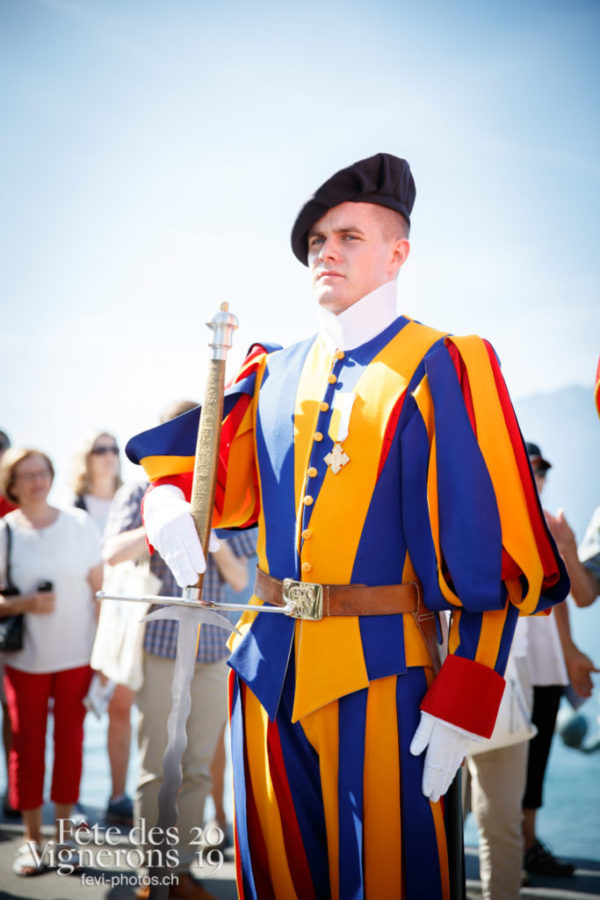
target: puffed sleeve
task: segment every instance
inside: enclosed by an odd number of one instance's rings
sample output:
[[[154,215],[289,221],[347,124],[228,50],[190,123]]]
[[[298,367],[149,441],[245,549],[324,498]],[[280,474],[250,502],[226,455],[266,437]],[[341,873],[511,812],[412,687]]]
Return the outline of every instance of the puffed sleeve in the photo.
[[[251,348],[242,368],[226,392],[219,451],[214,526],[223,528],[248,527],[256,522],[259,510],[259,495],[257,483],[253,428],[256,396],[269,350],[266,346],[255,344]],[[142,465],[151,484],[150,490],[161,484],[172,484],[181,488],[189,501],[191,494],[196,441],[201,411],[198,407],[172,420],[135,436],[127,443],[126,454],[131,461]]]
[[[543,517],[525,447],[495,353],[489,344],[477,337],[451,338],[439,342],[425,358],[424,373],[411,392],[413,413],[402,436],[404,516],[409,555],[424,589],[425,604],[431,609],[452,611],[449,641],[449,654],[424,699],[422,709],[474,733],[490,735],[504,687],[503,674],[519,614],[533,614],[565,598],[570,582]]]

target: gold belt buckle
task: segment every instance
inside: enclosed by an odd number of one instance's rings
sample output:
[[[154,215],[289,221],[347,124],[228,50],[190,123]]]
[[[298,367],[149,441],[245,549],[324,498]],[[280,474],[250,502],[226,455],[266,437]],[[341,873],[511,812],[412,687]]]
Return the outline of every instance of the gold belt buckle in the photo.
[[[321,584],[299,582],[286,577],[283,581],[283,598],[290,609],[288,613],[291,617],[308,620],[320,620],[323,616],[323,589]]]

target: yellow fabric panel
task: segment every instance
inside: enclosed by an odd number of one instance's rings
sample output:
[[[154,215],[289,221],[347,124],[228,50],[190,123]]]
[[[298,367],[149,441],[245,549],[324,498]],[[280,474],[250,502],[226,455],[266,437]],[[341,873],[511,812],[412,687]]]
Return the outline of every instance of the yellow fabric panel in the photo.
[[[319,756],[321,786],[326,824],[328,859],[330,876],[331,900],[340,900],[339,891],[339,826],[338,791],[339,745],[338,701],[335,701],[305,717],[301,724],[307,739]]]
[[[223,509],[220,516],[215,516],[214,526],[224,528],[237,527],[244,524],[250,517],[255,507],[256,499],[254,484],[256,477],[256,461],[253,422],[255,404],[253,401],[246,411],[230,447]]]
[[[431,444],[435,431],[434,412],[432,400],[426,376],[419,383],[416,389],[412,392],[412,396],[416,403],[427,432],[429,444]]]
[[[436,836],[438,851],[438,858],[440,866],[440,878],[443,900],[451,900],[450,883],[450,876],[448,864],[448,853],[446,833],[443,812],[443,799],[434,803],[430,803]],[[434,673],[431,667],[425,669],[428,689],[434,680]]]
[[[319,414],[319,405],[328,387],[327,377],[331,372],[335,360],[332,353],[327,350],[321,340],[317,338],[307,355],[302,371],[297,391],[294,415],[294,464],[296,527],[296,549],[300,551],[300,535],[303,509],[302,499],[306,491],[307,471]]]
[[[500,514],[503,546],[521,569],[527,578],[529,590],[521,605],[522,612],[526,613],[534,610],[538,602],[542,584],[543,571],[530,521],[521,479],[503,414],[486,348],[482,340],[475,336],[452,339],[467,367],[474,407],[478,442],[487,465],[493,485]]]
[[[443,900],[450,900],[450,876],[449,871],[447,842],[442,805],[441,800],[431,804],[432,815],[435,831],[438,850],[438,858],[440,866],[440,878]]]
[[[250,689],[246,689],[244,710],[248,768],[248,774],[268,855],[270,879],[276,898],[295,898],[296,894],[288,867],[282,825],[275,793],[268,766],[267,743],[267,728],[268,716]]]
[[[420,667],[428,667],[433,665],[424,641],[412,615],[406,614],[403,619],[404,640],[405,650],[405,659],[407,667],[417,666]],[[403,582],[418,581],[412,562],[407,554],[403,571]]]
[[[400,767],[396,705],[396,677],[389,677],[370,683],[367,699],[364,776],[364,823],[365,891],[366,897],[383,898],[402,898],[402,829]]]
[[[422,667],[429,667],[433,664],[423,639],[412,615],[406,613],[403,618],[405,653],[407,667],[417,666]]]
[[[152,456],[144,457],[140,462],[150,482],[154,483],[158,479],[172,475],[177,475],[189,472],[193,470],[195,460],[194,456]]]
[[[452,612],[448,642],[448,650],[449,654],[455,653],[460,643],[460,636],[459,632],[460,620],[462,613],[460,610]]]
[[[444,577],[439,520],[439,500],[437,478],[437,442],[434,436],[431,446],[431,453],[428,472],[427,487],[429,514],[436,556],[438,583],[440,591],[446,600],[451,604],[458,607],[462,606],[462,602],[458,596],[452,589]]]
[[[372,447],[381,447],[389,418],[396,403],[405,390],[416,367],[429,346],[440,336],[438,332],[411,322],[383,349],[363,372],[354,389],[356,397],[350,418],[348,438],[343,443],[351,461],[336,475],[329,469],[325,477],[310,520],[313,537],[302,545],[301,563],[309,562],[313,568],[305,580],[319,583],[346,584],[350,582],[355,557],[377,477],[379,458]],[[301,632],[298,648],[297,676],[293,715],[294,721],[341,696],[365,688],[368,682],[358,619],[332,617],[316,623],[303,621],[297,625]],[[305,415],[297,426],[308,434],[298,432],[296,440],[308,461],[315,420]],[[335,541],[335,535],[343,521],[343,540]],[[314,398],[317,407],[323,395]]]
[[[505,625],[508,606],[508,601],[506,607],[501,610],[488,611],[482,618],[480,634],[476,653],[475,657],[475,661],[494,669],[497,660],[503,632]]]
[[[424,378],[413,393],[414,398],[427,431],[430,448],[430,458],[428,468],[427,486],[428,504],[432,535],[437,563],[438,581],[441,593],[448,602],[455,606],[462,606],[460,599],[444,579],[443,574],[439,527],[437,475],[437,449],[435,431],[433,404],[427,380]]]

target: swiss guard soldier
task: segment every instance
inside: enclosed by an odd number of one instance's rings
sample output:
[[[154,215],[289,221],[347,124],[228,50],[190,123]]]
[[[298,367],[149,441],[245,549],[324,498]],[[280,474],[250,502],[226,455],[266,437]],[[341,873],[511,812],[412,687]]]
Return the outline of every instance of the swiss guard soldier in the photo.
[[[407,161],[382,152],[333,174],[301,209],[292,229],[292,252],[310,272],[321,319],[318,335],[283,350],[255,344],[227,396],[221,440],[215,526],[227,528],[258,524],[258,570],[253,603],[282,606],[290,596],[302,597],[314,619],[245,612],[231,649],[231,722],[238,888],[242,898],[361,898],[448,898],[449,866],[444,795],[473,742],[491,734],[504,686],[503,674],[517,617],[543,610],[567,596],[568,580],[541,512],[525,448],[493,348],[479,337],[454,337],[396,313],[396,278],[409,254],[409,228],[416,187]],[[188,509],[198,411],[131,440],[129,456],[143,463],[153,485],[144,503],[147,534],[183,586],[195,584],[204,562]],[[441,662],[442,620],[451,613],[445,659]]]

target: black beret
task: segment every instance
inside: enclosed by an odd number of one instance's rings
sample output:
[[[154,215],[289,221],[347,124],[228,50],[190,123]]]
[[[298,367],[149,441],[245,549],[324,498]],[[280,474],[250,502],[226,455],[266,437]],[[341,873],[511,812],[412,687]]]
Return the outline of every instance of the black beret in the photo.
[[[379,153],[368,158],[358,161],[336,173],[317,189],[314,195],[301,209],[294,224],[291,235],[292,251],[303,264],[307,265],[308,248],[307,240],[310,229],[328,210],[344,202],[367,202],[383,206],[399,212],[409,224],[416,193],[415,183],[407,161],[387,153]]]

